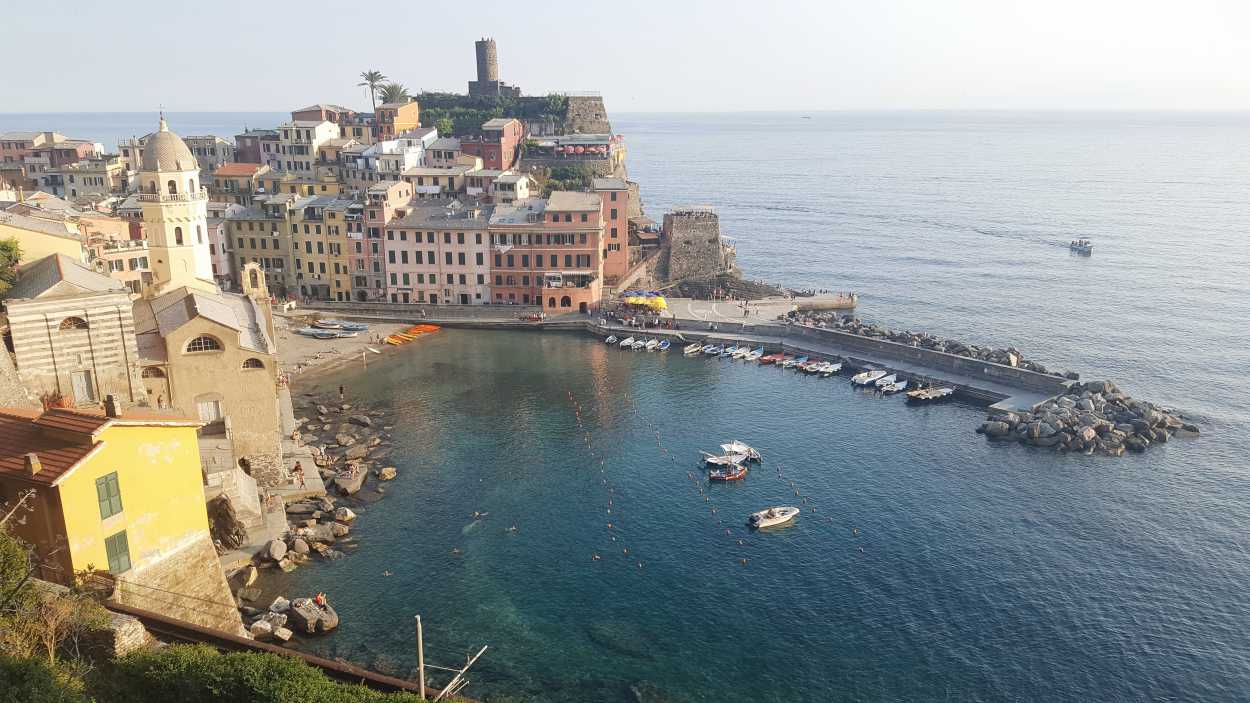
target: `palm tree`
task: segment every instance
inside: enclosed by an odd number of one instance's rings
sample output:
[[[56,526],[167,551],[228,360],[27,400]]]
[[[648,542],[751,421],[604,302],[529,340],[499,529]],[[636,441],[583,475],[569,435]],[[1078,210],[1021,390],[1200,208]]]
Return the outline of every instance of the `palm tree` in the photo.
[[[358,87],[368,87],[370,94],[373,107],[376,112],[376,103],[378,87],[387,78],[380,71],[374,70],[369,70],[360,74],[362,82],[358,83]]]
[[[393,82],[389,82],[378,87],[379,94],[384,103],[388,103],[407,102],[411,98],[406,88],[401,84]]]

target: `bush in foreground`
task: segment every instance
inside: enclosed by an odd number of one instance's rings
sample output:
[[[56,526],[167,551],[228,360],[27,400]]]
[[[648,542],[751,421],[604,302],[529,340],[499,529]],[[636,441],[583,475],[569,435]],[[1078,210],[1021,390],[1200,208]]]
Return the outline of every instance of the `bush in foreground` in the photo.
[[[52,668],[46,659],[38,657],[22,658],[0,654],[0,703],[88,703],[88,699],[79,693],[74,683]]]

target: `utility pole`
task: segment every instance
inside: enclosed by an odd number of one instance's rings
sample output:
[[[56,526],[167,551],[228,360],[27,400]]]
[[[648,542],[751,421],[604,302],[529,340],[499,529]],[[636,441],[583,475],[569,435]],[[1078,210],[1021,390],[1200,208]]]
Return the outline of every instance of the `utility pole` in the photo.
[[[419,695],[422,700],[426,700],[426,691],[425,689],[426,683],[423,644],[423,635],[421,618],[420,614],[415,616],[416,626],[417,652],[419,675]]]

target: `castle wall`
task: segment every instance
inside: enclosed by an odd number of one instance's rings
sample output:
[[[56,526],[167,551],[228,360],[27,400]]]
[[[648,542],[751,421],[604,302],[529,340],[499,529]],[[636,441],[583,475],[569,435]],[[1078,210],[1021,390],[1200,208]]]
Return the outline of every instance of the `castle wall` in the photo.
[[[732,249],[723,244],[720,236],[718,215],[710,210],[684,210],[664,214],[664,229],[668,246],[668,277],[670,281],[708,278],[731,270],[734,265]]]

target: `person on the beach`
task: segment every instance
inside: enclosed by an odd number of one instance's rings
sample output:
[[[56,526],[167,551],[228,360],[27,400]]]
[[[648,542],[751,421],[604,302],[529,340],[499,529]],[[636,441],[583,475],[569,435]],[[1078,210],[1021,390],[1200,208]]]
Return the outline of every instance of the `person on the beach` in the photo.
[[[343,400],[345,395],[345,388],[342,384],[341,386],[340,384],[339,389],[340,400]]]
[[[305,488],[306,486],[304,473],[304,469],[298,460],[293,467],[293,473],[297,479],[300,488]]]

